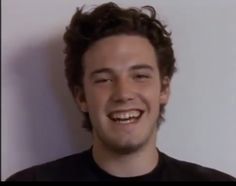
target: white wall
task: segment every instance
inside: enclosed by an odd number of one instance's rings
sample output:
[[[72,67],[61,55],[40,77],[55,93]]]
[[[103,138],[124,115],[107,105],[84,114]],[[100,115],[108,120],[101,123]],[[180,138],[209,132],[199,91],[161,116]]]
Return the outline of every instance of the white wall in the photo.
[[[86,5],[95,5],[107,1],[51,0],[2,0],[2,168],[2,180],[19,170],[41,163],[52,160],[81,151],[90,146],[91,140],[89,134],[83,131],[80,126],[80,114],[77,110],[66,84],[63,72],[63,45],[62,36],[77,6],[82,6],[86,1]],[[179,70],[172,82],[172,95],[169,105],[167,106],[166,121],[161,128],[157,143],[161,150],[177,158],[182,159],[218,169],[236,177],[236,170],[236,78],[236,0],[201,0],[195,1],[183,0],[123,1],[115,1],[122,5],[129,6],[154,5],[158,10],[162,20],[168,24],[173,33],[174,46]]]

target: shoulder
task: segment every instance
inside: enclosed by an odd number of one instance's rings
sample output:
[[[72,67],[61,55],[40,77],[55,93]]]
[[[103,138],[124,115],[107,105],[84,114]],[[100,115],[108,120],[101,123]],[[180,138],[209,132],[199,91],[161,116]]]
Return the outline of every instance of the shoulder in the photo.
[[[214,169],[202,166],[197,164],[184,161],[173,158],[163,153],[161,153],[162,158],[165,169],[164,172],[168,178],[175,180],[182,181],[236,181],[236,179],[229,175]]]
[[[80,153],[71,155],[66,157],[49,162],[35,166],[28,168],[16,173],[8,178],[6,181],[48,181],[53,180],[51,181],[60,180],[72,180],[79,177],[77,176],[79,175],[83,175],[83,173],[85,169],[85,164],[87,164],[89,154],[88,150]]]

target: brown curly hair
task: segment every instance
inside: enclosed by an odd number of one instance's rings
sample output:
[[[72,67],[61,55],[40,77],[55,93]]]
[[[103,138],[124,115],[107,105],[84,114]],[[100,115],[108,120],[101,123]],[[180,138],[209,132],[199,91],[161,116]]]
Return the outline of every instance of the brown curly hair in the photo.
[[[64,36],[64,40],[66,44],[65,53],[65,73],[69,87],[74,97],[75,97],[76,93],[75,87],[83,88],[83,77],[84,73],[83,56],[90,46],[100,39],[110,36],[122,34],[135,35],[139,35],[148,39],[154,48],[158,59],[157,63],[159,68],[161,78],[167,75],[170,79],[176,70],[174,53],[172,47],[172,42],[170,37],[171,33],[167,32],[166,26],[156,19],[156,10],[151,6],[145,6],[140,9],[136,8],[131,8],[125,9],[120,7],[116,4],[111,2],[100,5],[90,12],[83,12],[83,8],[77,8],[76,12],[73,16],[69,26],[66,29]],[[89,114],[85,113],[85,119],[82,126],[90,131],[92,130],[92,125],[89,118]],[[164,111],[165,113],[164,105],[160,105],[160,113],[158,121],[157,120],[158,126],[164,119]],[[144,13],[144,10],[148,10],[150,14]]]

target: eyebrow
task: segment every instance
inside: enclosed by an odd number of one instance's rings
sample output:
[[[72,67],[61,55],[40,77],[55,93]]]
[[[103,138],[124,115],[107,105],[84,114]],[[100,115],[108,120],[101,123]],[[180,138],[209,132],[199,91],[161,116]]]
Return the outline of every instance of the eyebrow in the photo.
[[[135,65],[130,68],[130,70],[135,70],[146,69],[152,71],[154,71],[153,67],[149,65],[143,64],[139,64],[141,65]]]
[[[102,69],[98,69],[91,72],[90,77],[91,78],[97,74],[103,73],[114,74],[114,71],[110,68],[100,68]],[[132,67],[128,70],[131,71],[145,69],[152,71],[154,71],[153,67],[149,65],[143,64],[139,64],[141,65],[137,65],[131,66]]]

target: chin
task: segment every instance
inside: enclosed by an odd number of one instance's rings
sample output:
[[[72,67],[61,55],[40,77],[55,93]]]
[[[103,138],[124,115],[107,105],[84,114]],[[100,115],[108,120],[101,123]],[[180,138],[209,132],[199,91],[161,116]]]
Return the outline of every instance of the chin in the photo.
[[[116,142],[112,143],[112,142],[106,144],[107,148],[108,148],[112,151],[118,154],[124,155],[125,154],[131,154],[138,151],[139,150],[146,144],[145,141],[144,142],[136,143],[138,142],[134,143],[128,142],[122,144],[120,143],[114,143]]]
[[[132,135],[126,136],[128,135],[123,136],[121,135],[117,136],[113,135],[114,136],[108,135],[102,135],[102,133],[97,133],[97,138],[103,145],[108,150],[117,154],[124,155],[131,154],[139,151],[145,147],[152,139],[152,134],[146,134]]]

